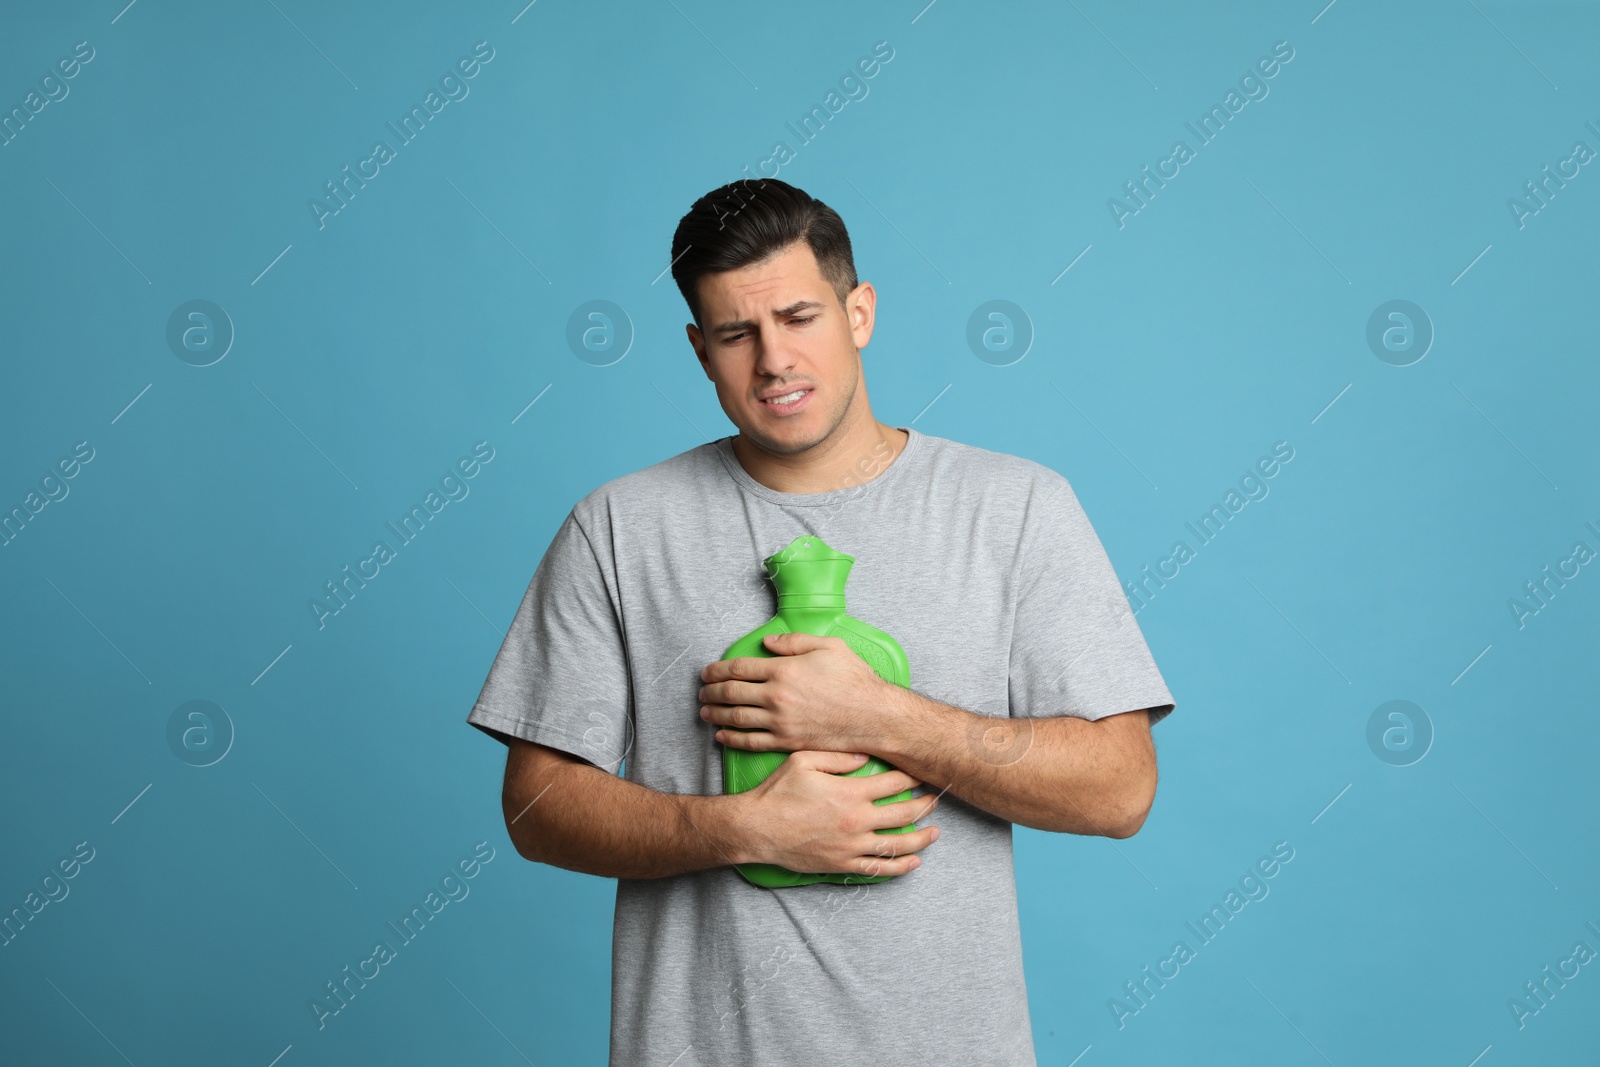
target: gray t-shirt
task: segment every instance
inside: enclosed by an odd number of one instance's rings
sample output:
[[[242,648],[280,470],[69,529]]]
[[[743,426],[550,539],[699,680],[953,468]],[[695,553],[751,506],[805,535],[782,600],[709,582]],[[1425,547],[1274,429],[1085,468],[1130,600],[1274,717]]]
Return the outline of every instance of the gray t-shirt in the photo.
[[[503,741],[508,734],[574,754],[640,785],[674,794],[717,795],[724,788],[719,744],[698,714],[699,671],[776,612],[776,596],[761,561],[804,534],[856,559],[846,587],[847,613],[896,637],[910,662],[912,690],[979,715],[1090,718],[1147,708],[1166,715],[1174,705],[1103,549],[1065,477],[1036,462],[913,431],[900,455],[876,476],[823,493],[790,494],[762,486],[742,468],[726,436],[600,486],[573,507],[538,566],[467,722]],[[1035,1067],[1015,894],[1011,824],[947,793],[928,821],[941,828],[918,870],[882,883],[761,888],[728,866],[666,878],[619,880],[615,896],[610,1067],[760,1067],[809,1063]],[[1000,763],[1015,757],[988,747],[976,730],[973,745]]]

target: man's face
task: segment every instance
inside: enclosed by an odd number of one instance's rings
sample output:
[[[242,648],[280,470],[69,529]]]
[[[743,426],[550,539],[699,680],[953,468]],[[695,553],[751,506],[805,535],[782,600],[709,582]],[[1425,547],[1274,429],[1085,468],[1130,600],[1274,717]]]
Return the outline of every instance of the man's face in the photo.
[[[690,339],[728,417],[753,444],[776,455],[800,453],[829,438],[852,411],[861,377],[859,352],[871,339],[875,293],[865,281],[847,296],[844,308],[819,270],[814,254],[803,239],[761,264],[703,277],[698,283],[704,334],[692,323],[687,326]],[[769,402],[774,397],[789,401],[783,404]]]

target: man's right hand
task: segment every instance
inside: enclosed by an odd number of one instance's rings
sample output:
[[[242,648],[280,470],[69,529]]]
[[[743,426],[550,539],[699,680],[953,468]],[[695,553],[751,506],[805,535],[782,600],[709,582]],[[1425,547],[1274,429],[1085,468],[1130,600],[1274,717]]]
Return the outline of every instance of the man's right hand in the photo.
[[[906,874],[921,864],[915,853],[938,839],[938,827],[929,826],[905,833],[881,834],[876,830],[902,827],[930,814],[940,797],[917,797],[881,806],[873,802],[923,784],[900,769],[874,775],[844,776],[865,763],[853,753],[805,750],[794,752],[758,786],[738,796],[745,799],[750,861],[772,863],[800,873],[844,873],[891,876]]]

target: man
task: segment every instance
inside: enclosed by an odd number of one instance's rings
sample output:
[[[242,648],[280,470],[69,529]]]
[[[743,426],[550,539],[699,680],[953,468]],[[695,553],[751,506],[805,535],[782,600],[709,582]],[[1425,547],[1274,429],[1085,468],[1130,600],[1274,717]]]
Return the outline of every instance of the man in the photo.
[[[680,222],[671,245],[674,276],[694,318],[686,334],[736,433],[602,485],[573,507],[537,568],[468,721],[509,746],[502,801],[512,842],[525,859],[616,879],[610,1064],[614,1067],[758,1067],[807,1063],[1034,1066],[1011,854],[1011,824],[1124,839],[1140,829],[1153,798],[1157,774],[1150,727],[1174,706],[1102,548],[1065,478],[1041,464],[876,421],[869,405],[860,354],[872,338],[876,292],[856,279],[847,231],[835,211],[781,180],[736,183],[703,196]],[[760,562],[805,533],[856,559],[846,593],[849,614],[896,637],[912,665],[910,690],[883,681],[839,639],[787,633],[766,639],[773,656],[720,660],[727,645],[773,616],[777,602]],[[892,875],[882,883],[764,888],[744,880],[733,863],[772,862],[796,871]],[[723,796],[721,745],[792,753],[759,787]],[[895,770],[854,777],[862,752],[880,757]],[[936,815],[911,832],[879,833]],[[874,804],[911,787],[912,800]]]

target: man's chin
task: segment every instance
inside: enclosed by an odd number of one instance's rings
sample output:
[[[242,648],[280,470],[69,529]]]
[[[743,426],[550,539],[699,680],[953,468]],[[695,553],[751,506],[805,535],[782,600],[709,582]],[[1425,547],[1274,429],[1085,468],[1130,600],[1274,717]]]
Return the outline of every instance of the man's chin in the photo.
[[[778,429],[780,433],[774,435],[767,427],[743,427],[740,432],[748,442],[768,454],[788,456],[801,454],[817,446],[826,436],[795,423]]]

